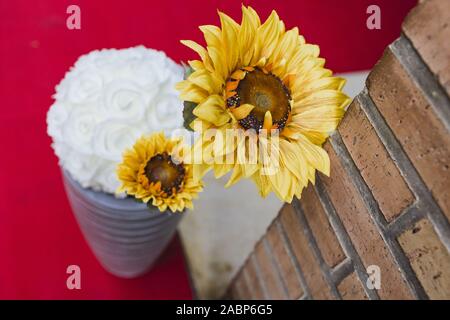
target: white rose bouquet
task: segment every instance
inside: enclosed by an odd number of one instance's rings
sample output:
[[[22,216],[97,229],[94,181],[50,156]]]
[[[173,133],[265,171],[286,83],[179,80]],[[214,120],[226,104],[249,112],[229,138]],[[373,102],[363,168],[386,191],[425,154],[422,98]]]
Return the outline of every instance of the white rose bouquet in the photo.
[[[97,50],[80,57],[57,87],[54,96],[55,101],[47,115],[48,133],[53,139],[52,147],[59,159],[60,166],[70,173],[73,179],[84,187],[108,193],[115,193],[120,184],[117,178],[116,167],[121,161],[124,150],[132,146],[141,135],[163,130],[168,135],[172,130],[182,127],[183,122],[182,111],[182,104],[174,87],[183,78],[183,68],[170,59],[162,52],[139,46],[123,50],[111,49]]]

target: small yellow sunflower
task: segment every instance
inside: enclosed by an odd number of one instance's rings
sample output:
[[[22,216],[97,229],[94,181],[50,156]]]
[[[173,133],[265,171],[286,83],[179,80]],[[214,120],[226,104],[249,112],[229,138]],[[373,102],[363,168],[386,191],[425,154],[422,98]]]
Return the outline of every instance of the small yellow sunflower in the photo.
[[[257,164],[236,161],[232,164],[214,161],[202,164],[201,174],[212,168],[218,178],[233,169],[228,186],[244,177],[252,178],[263,197],[273,190],[281,200],[291,202],[294,195],[300,198],[302,190],[310,181],[314,183],[315,169],[329,175],[329,158],[321,146],[340,121],[350,100],[341,90],[345,83],[344,79],[332,76],[332,71],[324,68],[325,60],[319,57],[319,46],[305,43],[304,37],[299,34],[298,28],[287,30],[274,10],[263,24],[256,12],[250,7],[242,6],[242,21],[240,25],[223,13],[219,12],[221,28],[211,25],[199,26],[206,40],[206,48],[192,41],[181,41],[200,55],[201,60],[189,61],[190,73],[185,80],[177,84],[181,99],[192,109],[191,129],[204,133],[207,128],[222,131],[239,129],[245,132],[254,132],[260,150],[276,150],[279,154],[279,169],[270,173],[264,168],[274,163],[262,158],[261,152],[257,152]],[[212,145],[211,139],[199,139],[193,150],[201,150],[206,158],[217,159],[234,152],[235,159],[243,158],[239,154],[247,155],[249,151],[239,152],[238,144],[231,147],[224,143],[222,149]]]
[[[150,136],[144,136],[137,140],[133,148],[125,151],[123,155],[123,162],[118,165],[117,170],[117,174],[121,184],[117,192],[123,192],[140,200],[146,203],[150,202],[162,212],[170,208],[171,212],[182,211],[186,208],[193,209],[192,199],[196,198],[202,190],[202,182],[197,179],[193,180],[193,171],[192,166],[184,162],[184,157],[190,152],[186,147],[182,145],[181,139],[166,139],[163,133],[156,133]]]

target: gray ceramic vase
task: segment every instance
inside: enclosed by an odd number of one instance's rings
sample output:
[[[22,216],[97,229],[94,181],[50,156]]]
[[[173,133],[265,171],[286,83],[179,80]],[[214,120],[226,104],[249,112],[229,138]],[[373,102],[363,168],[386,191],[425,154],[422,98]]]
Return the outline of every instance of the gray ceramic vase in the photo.
[[[84,188],[74,180],[63,170],[64,185],[74,214],[85,238],[96,257],[105,269],[116,276],[126,278],[132,278],[142,275],[150,269],[173,237],[182,214],[178,213],[162,213],[156,208],[150,209],[145,205],[130,198],[118,199],[112,195]]]

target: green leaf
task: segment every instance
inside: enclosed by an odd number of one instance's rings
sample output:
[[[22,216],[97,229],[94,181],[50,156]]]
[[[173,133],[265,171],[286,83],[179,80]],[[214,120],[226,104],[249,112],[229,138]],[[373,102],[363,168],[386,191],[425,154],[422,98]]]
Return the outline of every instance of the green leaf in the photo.
[[[157,209],[159,210],[158,207],[154,206],[152,203],[152,201],[149,201],[147,204],[147,208],[152,212],[156,211],[154,210]]]
[[[183,62],[182,61],[182,65],[184,69],[184,80],[186,80],[194,71],[194,69],[188,65]]]
[[[127,198],[131,198],[132,199],[136,202],[141,203],[143,203],[142,199],[139,199],[133,196],[131,196],[127,195]]]
[[[189,131],[193,131],[191,127],[189,126],[192,121],[196,119],[196,117],[193,113],[194,108],[198,105],[197,104],[193,102],[188,101],[184,101],[183,116],[184,122],[183,126]],[[186,80],[194,71],[194,69],[187,64],[183,62],[181,63],[184,69],[184,80]]]
[[[193,111],[197,105],[196,103],[187,101],[184,101],[183,115],[184,123],[184,127],[188,130],[193,131],[191,127],[189,126],[192,121],[196,119],[196,117],[193,113]]]

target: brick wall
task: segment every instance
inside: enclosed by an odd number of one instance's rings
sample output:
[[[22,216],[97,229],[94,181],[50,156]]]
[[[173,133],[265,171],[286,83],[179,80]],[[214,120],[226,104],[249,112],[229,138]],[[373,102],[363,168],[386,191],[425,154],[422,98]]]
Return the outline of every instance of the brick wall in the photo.
[[[402,36],[387,48],[383,56],[369,75],[365,89],[351,104],[343,121],[325,145],[331,160],[331,174],[329,178],[319,175],[314,186],[310,185],[304,192],[301,200],[284,206],[230,285],[227,297],[237,299],[450,299],[450,103],[450,0],[426,0],[412,10],[404,22]],[[366,268],[372,265],[379,266],[381,285],[379,289],[365,285],[370,278]]]

